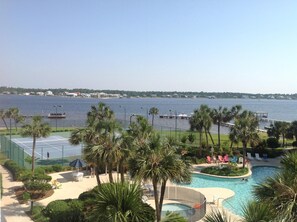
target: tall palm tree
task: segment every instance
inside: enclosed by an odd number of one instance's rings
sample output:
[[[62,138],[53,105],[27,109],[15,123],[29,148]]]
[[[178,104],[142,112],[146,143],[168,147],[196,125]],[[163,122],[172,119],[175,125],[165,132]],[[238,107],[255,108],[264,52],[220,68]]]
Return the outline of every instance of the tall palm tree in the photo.
[[[292,122],[290,126],[290,130],[295,138],[295,142],[297,139],[297,121],[296,120]]]
[[[219,150],[221,147],[220,131],[221,125],[222,123],[226,123],[232,120],[238,114],[241,109],[241,106],[239,105],[235,105],[237,106],[233,106],[230,110],[226,107],[219,106],[219,107],[217,110],[216,108],[212,109],[211,113],[211,117],[213,121],[214,124],[217,124],[218,130],[218,144]]]
[[[200,142],[200,149],[199,153],[201,154],[202,144],[202,138],[203,130],[205,135],[206,140],[206,144],[207,148],[209,145],[208,141],[208,137],[209,135],[213,144],[214,144],[213,138],[212,137],[210,131],[212,125],[211,110],[207,105],[201,105],[199,108],[199,109],[194,110],[194,114],[191,117],[189,121],[191,130],[196,130],[199,132]]]
[[[140,186],[136,184],[122,183],[105,183],[100,186],[95,193],[95,197],[91,204],[90,210],[86,213],[88,221],[101,222],[101,221],[110,222],[140,222],[138,221],[149,222],[154,221],[154,211],[152,207],[142,201],[142,190]]]
[[[110,182],[113,182],[112,173],[112,169],[115,158],[115,154],[117,149],[119,137],[119,133],[117,133],[121,131],[120,125],[116,122],[113,111],[107,106],[103,103],[99,103],[98,106],[92,106],[90,111],[87,114],[87,124],[86,128],[81,129],[77,129],[72,132],[69,140],[71,144],[77,144],[82,143],[86,144],[84,152],[86,160],[91,163],[95,164],[96,168],[95,173],[98,185],[102,184],[99,177],[99,167],[102,162],[106,164],[106,166],[109,170],[109,174]]]
[[[31,124],[27,124],[23,126],[22,127],[21,134],[23,137],[27,137],[28,136],[33,138],[32,153],[32,173],[34,173],[35,163],[35,155],[36,139],[43,137],[47,137],[50,135],[51,129],[50,125],[47,123],[43,123],[42,121],[42,117],[38,116],[34,116],[32,119],[32,123]]]
[[[250,111],[245,110],[239,115],[235,118],[234,126],[231,127],[230,132],[232,134],[240,141],[242,142],[243,148],[243,168],[245,167],[246,159],[246,150],[248,143],[258,141],[259,137],[257,131],[258,125],[258,121],[255,115]]]
[[[156,114],[157,116],[159,112],[158,108],[154,107],[151,107],[149,111],[149,115],[152,115],[152,126],[154,126],[154,118]]]
[[[2,109],[0,109],[0,117],[2,120],[7,130],[8,130],[8,127],[5,119],[6,117],[6,111]]]
[[[167,139],[161,140],[160,135],[156,134],[151,134],[147,141],[137,148],[136,152],[131,156],[129,163],[129,168],[132,178],[147,180],[153,181],[152,182],[154,192],[154,196],[156,212],[156,218],[157,222],[161,221],[161,214],[163,202],[164,197],[166,188],[166,184],[169,180],[177,182],[186,182],[190,181],[191,177],[190,169],[189,165],[182,161],[179,155],[177,155],[175,149],[169,144]],[[160,194],[159,196],[158,189],[158,185],[160,185]]]
[[[24,118],[20,113],[19,109],[16,107],[12,107],[14,108],[10,108],[7,113],[7,116],[12,119],[14,120],[15,128],[17,132],[17,124],[24,121]]]

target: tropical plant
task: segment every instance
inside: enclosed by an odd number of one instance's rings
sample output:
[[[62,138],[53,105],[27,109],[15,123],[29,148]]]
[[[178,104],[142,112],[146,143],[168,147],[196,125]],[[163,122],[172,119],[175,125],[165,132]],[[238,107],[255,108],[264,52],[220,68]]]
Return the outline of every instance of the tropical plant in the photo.
[[[129,168],[132,178],[147,180],[152,181],[156,211],[156,216],[157,222],[159,222],[161,218],[161,214],[163,202],[167,181],[170,180],[176,182],[189,182],[191,178],[190,168],[188,164],[183,161],[182,160],[179,155],[176,155],[175,148],[171,146],[167,139],[162,140],[158,134],[153,133],[147,138],[146,142],[138,145],[136,152],[131,155],[131,159],[129,161]],[[159,195],[158,188],[160,184],[160,193]]]
[[[273,220],[276,216],[276,212],[270,205],[263,203],[255,201],[251,201],[244,205],[243,208],[243,214],[244,222],[269,222]]]
[[[14,120],[14,123],[16,131],[17,131],[17,124],[24,121],[24,117],[20,114],[19,109],[15,107],[11,108],[7,111],[7,117]]]
[[[290,128],[290,123],[282,121],[275,121],[274,123],[270,125],[269,129],[267,131],[268,136],[277,138],[278,141],[280,139],[280,135],[282,138],[282,144],[283,148],[285,145],[285,141],[286,135],[287,135]]]
[[[203,218],[203,222],[237,222],[237,220],[233,220],[230,214],[229,214],[225,211],[221,211],[217,209],[215,211],[214,208],[211,212],[204,216],[206,217]]]
[[[218,106],[220,107],[217,109],[213,108],[211,111],[211,117],[214,124],[217,124],[218,130],[218,145],[219,149],[221,148],[221,144],[220,133],[221,124],[224,123],[231,121],[239,112],[241,110],[241,106],[239,105],[235,105],[237,106],[233,106],[229,111],[227,107]]]
[[[269,205],[277,213],[279,220],[277,221],[284,221],[297,222],[297,177],[296,173],[297,167],[297,151],[293,151],[295,152],[288,153],[284,156],[281,162],[282,166],[283,166],[279,174],[278,174],[273,177],[268,178],[260,184],[256,185],[253,191],[256,201],[265,204]]]
[[[178,213],[174,212],[170,212],[166,214],[164,218],[162,218],[161,222],[185,222],[189,221]]]
[[[154,118],[156,114],[157,116],[159,112],[158,108],[154,107],[151,107],[149,111],[149,115],[152,115],[152,126],[154,126]]]
[[[95,193],[95,198],[91,200],[91,204],[90,210],[86,212],[87,219],[94,222],[98,221],[113,222],[140,222],[138,221],[149,222],[154,221],[154,209],[147,204],[142,201],[142,190],[140,186],[136,184],[122,183],[105,183],[100,186]]]
[[[213,144],[214,144],[213,138],[212,137],[210,133],[210,129],[212,124],[211,113],[211,109],[206,105],[201,105],[199,108],[199,109],[194,110],[194,112],[189,121],[190,125],[190,129],[193,131],[197,130],[199,133],[199,139],[200,143],[199,147],[200,147],[199,151],[199,155],[201,155],[202,149],[202,138],[203,130],[205,135],[206,141],[206,146],[209,147],[208,142],[208,137],[209,135]]]
[[[8,126],[5,119],[6,117],[6,111],[2,109],[0,111],[0,117],[2,120],[7,130],[8,130]]]
[[[33,138],[32,153],[32,171],[34,174],[35,162],[35,153],[36,143],[36,139],[43,137],[47,137],[49,136],[51,132],[51,128],[48,123],[43,123],[42,119],[43,118],[39,116],[35,116],[32,118],[32,122],[31,124],[27,124],[22,126],[22,129],[20,134],[24,137],[28,137],[28,136]]]
[[[234,126],[231,127],[230,132],[230,133],[237,141],[241,141],[243,146],[243,168],[245,167],[246,159],[246,150],[248,143],[252,142],[256,143],[255,142],[259,140],[259,137],[257,131],[258,125],[258,121],[255,115],[250,111],[245,110],[239,115],[235,118]]]
[[[96,166],[95,174],[98,185],[102,184],[99,177],[99,167],[103,162],[108,169],[110,182],[113,182],[112,171],[113,163],[117,161],[116,155],[119,147],[120,141],[120,133],[121,129],[119,124],[116,122],[113,111],[107,106],[103,103],[99,103],[97,107],[96,106],[92,106],[90,111],[87,114],[87,124],[86,128],[81,129],[77,129],[72,132],[69,140],[71,144],[75,144],[84,143],[85,147],[83,151],[86,161]]]
[[[296,141],[297,139],[297,121],[296,120],[294,121],[290,124],[290,130],[292,134],[295,138]]]

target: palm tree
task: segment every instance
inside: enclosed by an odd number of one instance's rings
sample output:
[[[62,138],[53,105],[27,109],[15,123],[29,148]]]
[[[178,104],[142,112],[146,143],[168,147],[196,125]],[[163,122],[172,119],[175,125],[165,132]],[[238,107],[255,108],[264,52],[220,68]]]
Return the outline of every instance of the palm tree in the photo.
[[[215,210],[213,210],[209,213],[203,218],[203,222],[237,222],[237,220],[233,220],[231,216],[225,211],[222,211],[222,212],[217,209]]]
[[[0,111],[0,117],[5,125],[5,126],[8,131],[8,127],[7,124],[5,120],[6,116],[6,111],[2,109]]]
[[[113,162],[116,160],[115,157],[116,152],[119,145],[119,133],[117,133],[121,131],[120,125],[116,122],[113,111],[107,106],[103,103],[99,103],[97,107],[96,106],[92,106],[90,111],[87,114],[87,124],[86,128],[81,129],[77,129],[72,132],[69,140],[71,144],[76,144],[83,143],[87,146],[85,146],[84,154],[87,161],[94,164],[96,167],[95,173],[98,185],[102,184],[99,177],[99,167],[101,162],[105,163],[107,168],[109,169],[109,174],[110,182],[113,182],[112,173]]]
[[[199,132],[200,140],[200,153],[201,155],[202,143],[202,134],[204,130],[204,132],[206,139],[206,145],[208,148],[208,135],[209,135],[213,144],[214,144],[213,138],[212,137],[210,133],[211,126],[212,124],[211,113],[211,109],[206,105],[201,105],[199,108],[199,109],[194,110],[194,113],[191,117],[189,121],[191,130],[196,130]]]
[[[241,109],[241,106],[239,105],[235,105],[237,106],[233,106],[229,111],[227,107],[218,106],[220,107],[217,109],[212,109],[211,113],[211,117],[213,121],[214,124],[217,124],[218,130],[218,145],[219,149],[221,148],[220,131],[221,125],[222,123],[226,123],[230,121],[238,114]]]
[[[275,210],[269,205],[261,202],[254,201],[250,201],[245,205],[243,207],[243,214],[244,222],[260,222],[258,221],[268,222],[272,221],[277,215]]]
[[[138,221],[149,222],[154,221],[154,209],[147,204],[142,201],[142,190],[140,186],[136,184],[122,183],[105,183],[100,186],[95,193],[95,199],[92,201],[90,210],[86,213],[88,221],[101,222],[101,221],[110,222],[140,222]]]
[[[297,121],[296,120],[292,122],[290,126],[290,130],[295,138],[295,142],[297,139]]]
[[[32,119],[32,123],[31,124],[27,124],[23,126],[22,127],[21,134],[24,138],[25,137],[29,136],[33,138],[32,153],[32,173],[34,173],[35,163],[35,155],[36,139],[39,138],[43,137],[47,137],[50,135],[51,129],[50,125],[47,123],[43,123],[42,121],[42,117],[38,116],[34,116]]]
[[[16,132],[17,130],[17,124],[24,121],[24,117],[20,114],[19,109],[15,107],[11,108],[10,108],[7,113],[7,116],[12,119],[14,120],[15,126]]]
[[[234,126],[231,127],[230,133],[240,141],[242,142],[243,148],[243,168],[245,167],[246,159],[246,150],[248,143],[258,141],[259,137],[257,133],[258,123],[258,121],[255,115],[250,111],[245,110],[239,115],[235,118]]]
[[[287,134],[290,127],[290,123],[282,121],[275,121],[274,123],[270,125],[270,127],[267,132],[268,136],[272,136],[278,139],[277,140],[281,139],[280,138],[281,135],[282,137],[282,145],[284,148],[285,144],[285,139]]]
[[[277,221],[284,221],[297,222],[297,177],[296,173],[297,167],[297,150],[286,154],[283,158],[281,162],[283,166],[280,173],[271,178],[267,178],[264,182],[255,186],[253,193],[257,201],[271,206],[280,218],[285,219]]]
[[[154,126],[154,118],[156,114],[157,116],[159,112],[158,108],[154,107],[152,107],[151,109],[150,107],[149,114],[150,115],[152,115],[152,126]]]
[[[160,135],[156,134],[151,134],[146,143],[142,143],[137,149],[129,161],[129,168],[132,178],[147,180],[153,181],[152,182],[154,192],[154,196],[156,212],[156,216],[157,222],[161,221],[161,214],[164,196],[165,194],[167,180],[178,182],[190,181],[191,177],[190,169],[189,165],[182,161],[179,155],[177,155],[175,149],[169,144],[167,139],[161,140]],[[159,196],[158,189],[158,185],[160,185],[160,194]]]

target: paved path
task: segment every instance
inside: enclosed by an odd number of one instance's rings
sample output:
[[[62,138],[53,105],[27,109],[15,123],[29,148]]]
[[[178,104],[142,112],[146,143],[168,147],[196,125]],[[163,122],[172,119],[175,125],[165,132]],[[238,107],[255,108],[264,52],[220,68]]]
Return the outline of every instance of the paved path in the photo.
[[[8,170],[1,165],[0,166],[0,173],[2,174],[3,194],[1,201],[1,222],[32,222],[31,218],[24,212],[29,210],[30,208],[29,204],[19,204],[14,193],[14,189],[17,187],[22,186],[22,182],[17,182],[13,181],[12,177]]]

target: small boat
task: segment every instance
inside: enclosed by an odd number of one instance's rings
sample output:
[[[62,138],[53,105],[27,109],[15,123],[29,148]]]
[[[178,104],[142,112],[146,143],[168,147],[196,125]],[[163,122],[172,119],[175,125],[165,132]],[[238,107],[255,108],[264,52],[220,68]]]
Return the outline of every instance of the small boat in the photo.
[[[48,118],[56,119],[61,118],[66,118],[66,113],[49,113],[48,116]]]

